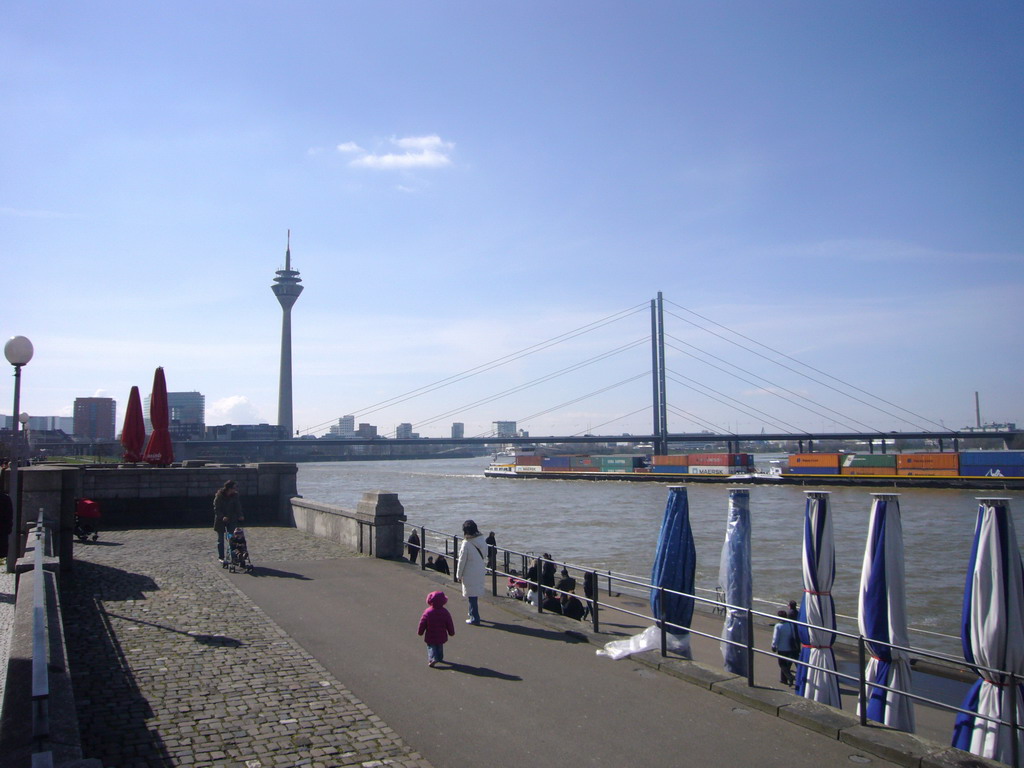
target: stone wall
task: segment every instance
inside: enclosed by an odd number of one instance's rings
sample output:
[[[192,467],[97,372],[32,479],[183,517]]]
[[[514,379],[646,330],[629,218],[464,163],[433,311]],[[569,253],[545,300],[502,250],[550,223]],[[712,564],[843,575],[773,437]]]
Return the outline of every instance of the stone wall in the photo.
[[[19,470],[19,480],[22,487],[22,508],[25,519],[36,520],[39,508],[43,508],[48,526],[64,516],[60,510],[71,510],[72,521],[75,500],[84,498],[98,501],[101,512],[99,528],[181,527],[213,526],[212,499],[217,489],[231,478],[237,482],[244,515],[248,524],[290,524],[290,499],[297,494],[297,466],[293,463],[261,463],[242,465],[212,465],[158,468],[130,465],[108,467],[57,465],[40,465]]]
[[[364,493],[355,511],[298,497],[291,499],[291,522],[297,528],[313,535],[333,541],[366,555],[382,558],[400,558],[403,554],[405,513],[396,493],[375,491]]]

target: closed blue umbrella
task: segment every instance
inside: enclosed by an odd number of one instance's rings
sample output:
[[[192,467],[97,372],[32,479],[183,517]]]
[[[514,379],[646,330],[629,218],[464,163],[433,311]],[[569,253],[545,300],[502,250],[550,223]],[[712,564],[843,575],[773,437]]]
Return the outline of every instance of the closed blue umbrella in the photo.
[[[1019,682],[1024,676],[1024,571],[1008,499],[983,497],[980,501],[970,562],[966,580],[962,619],[962,637],[965,659],[976,668],[980,678],[969,692],[961,708],[989,717],[1010,721],[1012,713],[1017,712],[1017,723],[1024,708],[1024,687]],[[972,715],[961,714],[957,717],[952,746],[1018,766],[1024,750],[1024,737],[1021,732]],[[1012,685],[1010,675],[991,672],[980,667],[998,669],[1018,676]]]
[[[841,709],[838,680],[835,674],[836,664],[833,649],[836,628],[834,602],[831,593],[835,572],[835,553],[828,492],[809,491],[806,499],[803,553],[803,569],[804,597],[800,611],[799,620],[812,626],[800,626],[801,650],[800,661],[817,667],[813,669],[800,664],[796,678],[796,694]]]
[[[684,486],[671,486],[652,568],[650,602],[653,615],[660,622],[671,624],[667,629],[679,642],[680,654],[690,658],[689,631],[677,627],[688,628],[691,623],[694,605],[695,547],[690,523],[687,492]],[[659,588],[683,593],[687,596],[667,592],[661,597]]]
[[[873,499],[862,571],[859,605],[859,631],[866,639],[871,658],[866,666],[865,676],[869,686],[866,717],[896,729],[911,732],[915,731],[915,717],[912,699],[870,684],[874,683],[903,691],[911,691],[911,668],[908,653],[880,643],[889,643],[906,647],[909,643],[906,612],[904,554],[902,528],[898,494],[872,494]]]
[[[743,609],[752,607],[751,526],[748,490],[730,489],[726,535],[721,558],[719,585],[725,597],[725,602],[734,607],[727,608],[722,635],[723,642],[721,648],[725,669],[735,674],[744,676],[748,675],[748,659],[745,646],[748,640],[749,627],[747,611]]]

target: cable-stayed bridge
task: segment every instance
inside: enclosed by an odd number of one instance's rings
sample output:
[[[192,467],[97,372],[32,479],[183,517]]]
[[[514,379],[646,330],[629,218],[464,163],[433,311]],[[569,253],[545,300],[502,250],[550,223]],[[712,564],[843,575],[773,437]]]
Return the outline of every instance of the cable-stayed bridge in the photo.
[[[650,346],[651,368],[514,421],[520,425],[644,378],[651,387],[650,402],[620,418],[650,413],[650,430],[633,430],[627,435],[595,434],[619,419],[612,419],[581,433],[540,435],[498,434],[490,430],[468,437],[399,438],[394,432],[385,437],[396,446],[422,445],[425,440],[440,445],[478,445],[495,443],[578,444],[615,442],[635,445],[650,444],[654,452],[666,452],[670,443],[715,443],[734,448],[742,442],[785,442],[807,447],[825,440],[860,441],[881,446],[896,439],[925,439],[952,446],[967,437],[1006,440],[1006,430],[982,430],[979,410],[977,427],[952,430],[929,418],[814,367],[699,314],[668,301],[668,314],[729,350],[741,350],[747,358],[796,379],[797,384],[783,383],[777,374],[764,375],[719,353],[665,330],[666,303],[660,292],[657,298],[477,366],[353,412],[359,420],[406,406],[411,401],[427,401],[430,395],[602,329],[650,309],[650,334],[618,344],[589,358],[450,409],[407,427],[406,432],[462,416],[465,411],[476,410],[639,347]],[[712,401],[762,425],[758,432],[726,429],[691,412],[674,406],[667,397],[669,382]],[[692,367],[691,360],[764,395],[761,399],[733,397],[720,387],[683,374],[666,363],[666,348]],[[797,426],[795,417],[768,412],[761,402],[770,399],[805,417],[831,422],[833,428],[810,430]],[[850,408],[833,404],[837,400],[889,423],[905,425],[901,431],[876,428]],[[700,429],[674,432],[669,427],[669,414]],[[351,445],[372,444],[374,437],[355,438],[346,436]],[[308,435],[335,424],[334,420],[305,429]],[[822,394],[808,395],[811,388]]]

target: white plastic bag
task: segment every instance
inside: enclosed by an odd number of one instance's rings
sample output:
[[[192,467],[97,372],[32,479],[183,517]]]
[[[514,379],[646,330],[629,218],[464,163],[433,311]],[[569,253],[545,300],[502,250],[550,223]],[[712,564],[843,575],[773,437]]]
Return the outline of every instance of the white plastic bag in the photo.
[[[641,633],[624,640],[613,641],[606,643],[603,649],[597,649],[596,654],[600,656],[606,656],[614,660],[622,659],[633,654],[661,648],[661,638],[659,629],[656,625],[647,628]],[[691,658],[689,634],[679,635],[668,633],[666,638],[667,648],[672,651],[681,655],[685,658]]]

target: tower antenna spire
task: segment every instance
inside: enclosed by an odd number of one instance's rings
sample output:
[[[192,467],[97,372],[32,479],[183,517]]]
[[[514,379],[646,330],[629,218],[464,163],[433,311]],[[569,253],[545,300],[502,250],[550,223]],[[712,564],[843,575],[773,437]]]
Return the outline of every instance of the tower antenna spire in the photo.
[[[291,270],[290,263],[290,229],[288,229],[287,232],[286,260],[285,268],[287,272]]]

